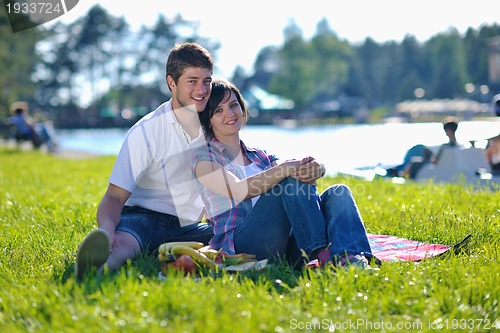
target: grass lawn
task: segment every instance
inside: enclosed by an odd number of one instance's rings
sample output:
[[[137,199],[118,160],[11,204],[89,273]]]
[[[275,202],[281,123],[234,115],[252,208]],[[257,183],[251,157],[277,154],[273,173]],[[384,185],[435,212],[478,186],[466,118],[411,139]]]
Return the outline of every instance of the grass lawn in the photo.
[[[114,157],[104,157],[75,160],[64,159],[37,152],[19,152],[3,149],[0,153],[0,332],[300,332],[304,331],[345,332],[413,332],[500,331],[499,301],[500,289],[499,241],[500,237],[500,191],[476,191],[464,185],[431,185],[411,184],[399,185],[380,180],[369,182],[348,178],[328,178],[320,181],[320,190],[337,181],[351,186],[369,233],[394,235],[421,241],[452,245],[472,233],[472,239],[464,252],[418,262],[384,263],[379,270],[370,271],[329,269],[296,271],[285,265],[270,266],[265,271],[234,275],[225,274],[194,279],[173,274],[163,281],[158,278],[159,266],[155,258],[144,256],[130,262],[117,272],[107,272],[102,276],[77,283],[73,275],[73,266],[77,247],[85,235],[96,226],[95,215],[98,204],[106,188]]]

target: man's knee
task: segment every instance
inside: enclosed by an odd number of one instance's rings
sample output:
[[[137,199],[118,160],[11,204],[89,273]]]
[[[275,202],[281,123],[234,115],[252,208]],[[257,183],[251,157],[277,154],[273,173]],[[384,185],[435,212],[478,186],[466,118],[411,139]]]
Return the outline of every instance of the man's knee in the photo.
[[[141,248],[139,243],[137,239],[131,234],[127,232],[120,231],[116,231],[115,236],[115,242],[113,245],[113,250],[116,248],[123,250],[127,250],[133,253],[140,252],[141,252]]]
[[[117,231],[115,235],[115,241],[112,247],[110,255],[107,263],[110,269],[115,269],[119,267],[126,262],[126,260],[135,258],[136,255],[141,252],[141,249],[139,243],[134,236],[130,234],[125,232]]]

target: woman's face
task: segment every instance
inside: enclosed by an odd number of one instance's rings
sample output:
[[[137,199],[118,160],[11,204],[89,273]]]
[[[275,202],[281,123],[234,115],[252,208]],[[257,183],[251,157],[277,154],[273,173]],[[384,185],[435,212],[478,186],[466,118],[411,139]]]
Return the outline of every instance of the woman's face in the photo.
[[[242,126],[242,109],[235,95],[229,91],[226,91],[224,97],[222,101],[216,108],[210,120],[215,137],[218,138],[226,136],[231,136],[238,133]]]

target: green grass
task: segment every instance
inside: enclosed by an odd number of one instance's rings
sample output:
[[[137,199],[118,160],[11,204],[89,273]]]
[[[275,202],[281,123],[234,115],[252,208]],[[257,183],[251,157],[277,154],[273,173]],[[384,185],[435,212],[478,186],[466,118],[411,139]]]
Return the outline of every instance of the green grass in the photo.
[[[417,263],[408,262],[386,263],[377,271],[337,271],[330,269],[311,271],[295,271],[284,264],[270,267],[263,272],[232,275],[207,276],[197,280],[173,274],[164,282],[158,278],[159,267],[155,258],[144,256],[129,262],[120,270],[76,283],[73,272],[76,249],[85,235],[96,226],[95,217],[97,205],[105,190],[114,159],[110,157],[79,160],[67,160],[35,152],[18,152],[2,149],[0,153],[0,332],[264,332],[327,331],[331,320],[337,332],[357,331],[362,332],[435,332],[440,324],[443,331],[495,331],[492,327],[494,321],[499,320],[500,278],[499,253],[500,227],[500,191],[477,191],[462,185],[447,185],[393,184],[382,180],[370,182],[346,178],[329,178],[321,181],[320,190],[336,182],[346,183],[353,191],[369,232],[394,235],[422,241],[452,244],[472,233],[472,239],[464,252],[441,259],[434,258]]]

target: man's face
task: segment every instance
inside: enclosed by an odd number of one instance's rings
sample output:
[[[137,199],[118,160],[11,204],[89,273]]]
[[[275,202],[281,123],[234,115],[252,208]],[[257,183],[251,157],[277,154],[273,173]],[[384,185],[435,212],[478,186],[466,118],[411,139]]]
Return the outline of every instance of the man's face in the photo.
[[[177,83],[175,83],[172,77],[168,76],[167,79],[172,91],[172,107],[175,109],[183,107],[193,111],[200,112],[204,110],[210,95],[211,91],[212,75],[212,71],[206,68],[188,67],[180,77]]]

